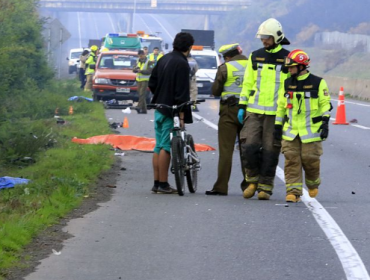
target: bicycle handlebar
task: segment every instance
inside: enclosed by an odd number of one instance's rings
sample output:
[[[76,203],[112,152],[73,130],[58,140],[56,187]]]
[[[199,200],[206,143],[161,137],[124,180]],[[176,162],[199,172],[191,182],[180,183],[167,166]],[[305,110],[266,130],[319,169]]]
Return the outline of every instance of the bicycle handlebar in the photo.
[[[174,110],[182,108],[183,106],[190,105],[198,104],[206,101],[204,100],[206,99],[198,99],[200,100],[192,101],[188,101],[183,103],[179,105],[173,105],[159,104],[149,104],[147,105],[147,109],[167,108]]]

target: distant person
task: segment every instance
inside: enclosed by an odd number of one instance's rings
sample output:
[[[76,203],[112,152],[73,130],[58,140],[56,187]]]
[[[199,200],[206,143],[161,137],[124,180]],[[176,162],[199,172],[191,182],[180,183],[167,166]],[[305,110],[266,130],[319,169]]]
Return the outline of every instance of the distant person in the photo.
[[[86,82],[85,69],[86,71],[86,62],[89,56],[89,50],[85,49],[82,53],[79,58],[80,62],[80,65],[79,76],[81,84],[80,88],[83,89],[84,89]]]
[[[154,47],[153,51],[154,52],[149,55],[149,62],[150,60],[153,64],[154,62],[154,66],[156,65],[158,60],[162,57],[163,57],[163,54],[159,53],[159,49],[158,47]]]
[[[152,68],[153,64],[149,62],[149,61],[143,50],[139,50],[138,53],[138,57],[137,63],[133,70],[134,73],[137,73],[136,79],[137,83],[137,91],[139,96],[139,100],[138,104],[136,108],[138,114],[147,114],[146,96],[147,92],[149,78],[152,71]]]
[[[91,65],[96,65],[98,52],[98,48],[96,45],[92,45],[90,49],[91,51],[89,56],[85,63],[86,65],[85,75],[86,77],[85,91],[92,91],[93,89],[93,77],[95,73],[95,68],[91,69],[90,66]]]
[[[144,46],[143,49],[145,56],[149,56],[148,55],[149,52],[148,47]]]
[[[149,87],[154,95],[152,101],[153,104],[157,103],[169,105],[179,105],[190,100],[190,89],[189,80],[190,70],[187,58],[194,43],[194,39],[190,33],[181,32],[176,35],[173,44],[173,51],[163,56],[154,68],[149,81]],[[155,130],[156,145],[154,149],[153,160],[154,184],[151,192],[155,193],[174,194],[178,191],[174,189],[168,184],[168,172],[171,158],[170,151],[171,147],[170,132],[173,127],[173,119],[172,110],[165,108],[157,108],[154,114],[155,118],[154,122]],[[185,108],[180,114],[180,124],[183,128],[185,123],[192,123],[192,117],[190,106]]]
[[[245,73],[242,91],[240,95],[238,118],[240,123],[244,123],[240,136],[243,164],[246,169],[246,180],[248,187],[244,190],[243,197],[247,199],[252,198],[257,191],[259,200],[269,200],[273,191],[275,174],[279,159],[280,147],[273,144],[274,140],[273,136],[278,94],[284,94],[284,82],[289,76],[287,68],[284,65],[284,59],[290,52],[282,47],[282,45],[291,44],[286,38],[281,25],[276,19],[270,18],[262,23],[258,29],[256,37],[260,39],[263,47],[251,53]]]
[[[232,168],[232,161],[234,150],[235,140],[239,139],[239,135],[243,125],[238,120],[238,105],[242,88],[242,82],[247,64],[247,57],[243,55],[240,47],[237,43],[222,46],[219,51],[224,57],[225,63],[219,66],[216,75],[215,80],[212,86],[212,93],[214,96],[221,97],[220,102],[220,107],[218,127],[218,138],[219,154],[217,179],[213,186],[212,190],[206,191],[206,195],[228,195],[228,185]],[[241,187],[243,191],[248,186],[244,179],[244,169],[241,163],[241,168],[240,177],[242,177]]]
[[[192,101],[196,101],[197,99],[198,91],[197,84],[196,73],[199,69],[198,65],[195,59],[189,53],[188,57],[187,57],[190,69],[190,97]],[[196,105],[195,104],[191,107],[194,112],[198,112],[199,111]]]
[[[274,134],[275,141],[280,142],[282,139],[282,152],[285,158],[285,165],[284,169],[286,185],[286,202],[299,202],[302,195],[303,177],[303,170],[305,174],[305,182],[308,189],[309,196],[313,198],[317,196],[318,192],[318,188],[321,182],[320,175],[320,157],[323,153],[322,142],[328,138],[330,113],[332,107],[330,101],[329,89],[325,80],[310,73],[307,69],[310,63],[310,59],[307,53],[301,50],[297,49],[289,53],[285,61],[285,66],[287,67],[291,77],[286,80],[284,84],[285,91],[279,95]],[[283,121],[288,116],[289,121]]]

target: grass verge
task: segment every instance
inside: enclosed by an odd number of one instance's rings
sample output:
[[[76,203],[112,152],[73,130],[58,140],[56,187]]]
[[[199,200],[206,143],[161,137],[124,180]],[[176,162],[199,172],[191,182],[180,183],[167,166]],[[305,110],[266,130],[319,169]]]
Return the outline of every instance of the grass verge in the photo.
[[[108,145],[80,145],[70,142],[73,136],[84,138],[96,135],[111,133],[104,114],[104,110],[100,103],[78,102],[68,104],[74,106],[74,115],[61,116],[67,121],[64,125],[57,125],[53,118],[33,121],[43,124],[48,131],[52,131],[56,142],[54,147],[40,152],[35,157],[37,162],[29,166],[1,168],[0,177],[5,176],[21,177],[31,179],[31,183],[24,185],[18,185],[14,188],[0,191],[0,279],[6,279],[8,269],[20,266],[19,258],[24,247],[42,230],[55,223],[73,209],[77,207],[85,197],[89,196],[90,186],[95,182],[102,171],[109,169],[114,161],[113,153]]]

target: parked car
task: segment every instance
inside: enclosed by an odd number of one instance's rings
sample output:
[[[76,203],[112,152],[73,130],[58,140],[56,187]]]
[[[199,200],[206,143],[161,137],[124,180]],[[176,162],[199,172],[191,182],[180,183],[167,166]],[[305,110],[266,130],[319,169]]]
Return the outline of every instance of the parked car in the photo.
[[[129,51],[106,51],[99,55],[95,69],[95,75],[93,81],[93,97],[94,101],[103,100],[109,100],[113,99],[120,100],[129,100],[138,101],[139,98],[137,90],[136,74],[132,71],[136,64],[138,57],[137,52]],[[151,98],[151,94],[148,88],[147,93],[147,102],[149,103]]]
[[[74,72],[78,73],[77,72],[79,65],[79,59],[84,49],[82,48],[77,48],[75,49],[71,49],[67,58],[69,67],[68,68],[68,72],[69,74],[73,74]]]

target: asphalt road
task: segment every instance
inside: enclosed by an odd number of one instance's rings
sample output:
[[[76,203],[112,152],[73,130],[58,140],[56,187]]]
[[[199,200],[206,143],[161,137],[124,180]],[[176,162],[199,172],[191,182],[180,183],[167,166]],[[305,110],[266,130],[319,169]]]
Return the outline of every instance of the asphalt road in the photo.
[[[285,190],[281,176],[276,177],[274,194],[269,201],[259,201],[255,198],[248,200],[243,199],[239,186],[242,178],[236,150],[234,154],[234,164],[227,197],[206,197],[203,192],[210,189],[215,181],[218,156],[217,152],[200,152],[203,167],[199,174],[199,187],[197,193],[183,196],[151,194],[150,190],[153,183],[151,161],[152,154],[132,151],[126,152],[121,166],[128,169],[117,175],[117,189],[111,201],[102,204],[100,208],[82,218],[72,220],[65,229],[75,237],[66,241],[60,255],[52,254],[42,262],[35,272],[24,279],[30,280],[63,279],[83,280],[134,279],[174,279],[178,280],[199,279],[254,279],[258,280],[283,279],[324,279],[329,280],[352,279],[369,279],[366,270],[361,271],[361,264],[370,271],[370,250],[368,245],[370,233],[369,175],[370,165],[369,139],[370,128],[370,103],[347,101],[347,120],[357,119],[357,123],[346,126],[331,125],[329,138],[324,144],[324,154],[322,158],[322,184],[317,201],[285,205]],[[154,136],[152,109],[148,115],[129,114],[129,129],[118,129],[122,135]],[[193,135],[197,143],[204,143],[217,148],[217,131],[208,123],[195,120],[194,124],[187,126],[187,130]],[[207,100],[200,108],[198,115],[214,124],[218,122],[218,100]],[[120,110],[106,110],[108,121],[122,122],[124,115]],[[281,156],[278,171],[282,170],[284,160]],[[174,180],[171,174],[169,182],[174,186]],[[344,246],[347,241],[353,251]],[[324,210],[329,216],[322,215]]]

